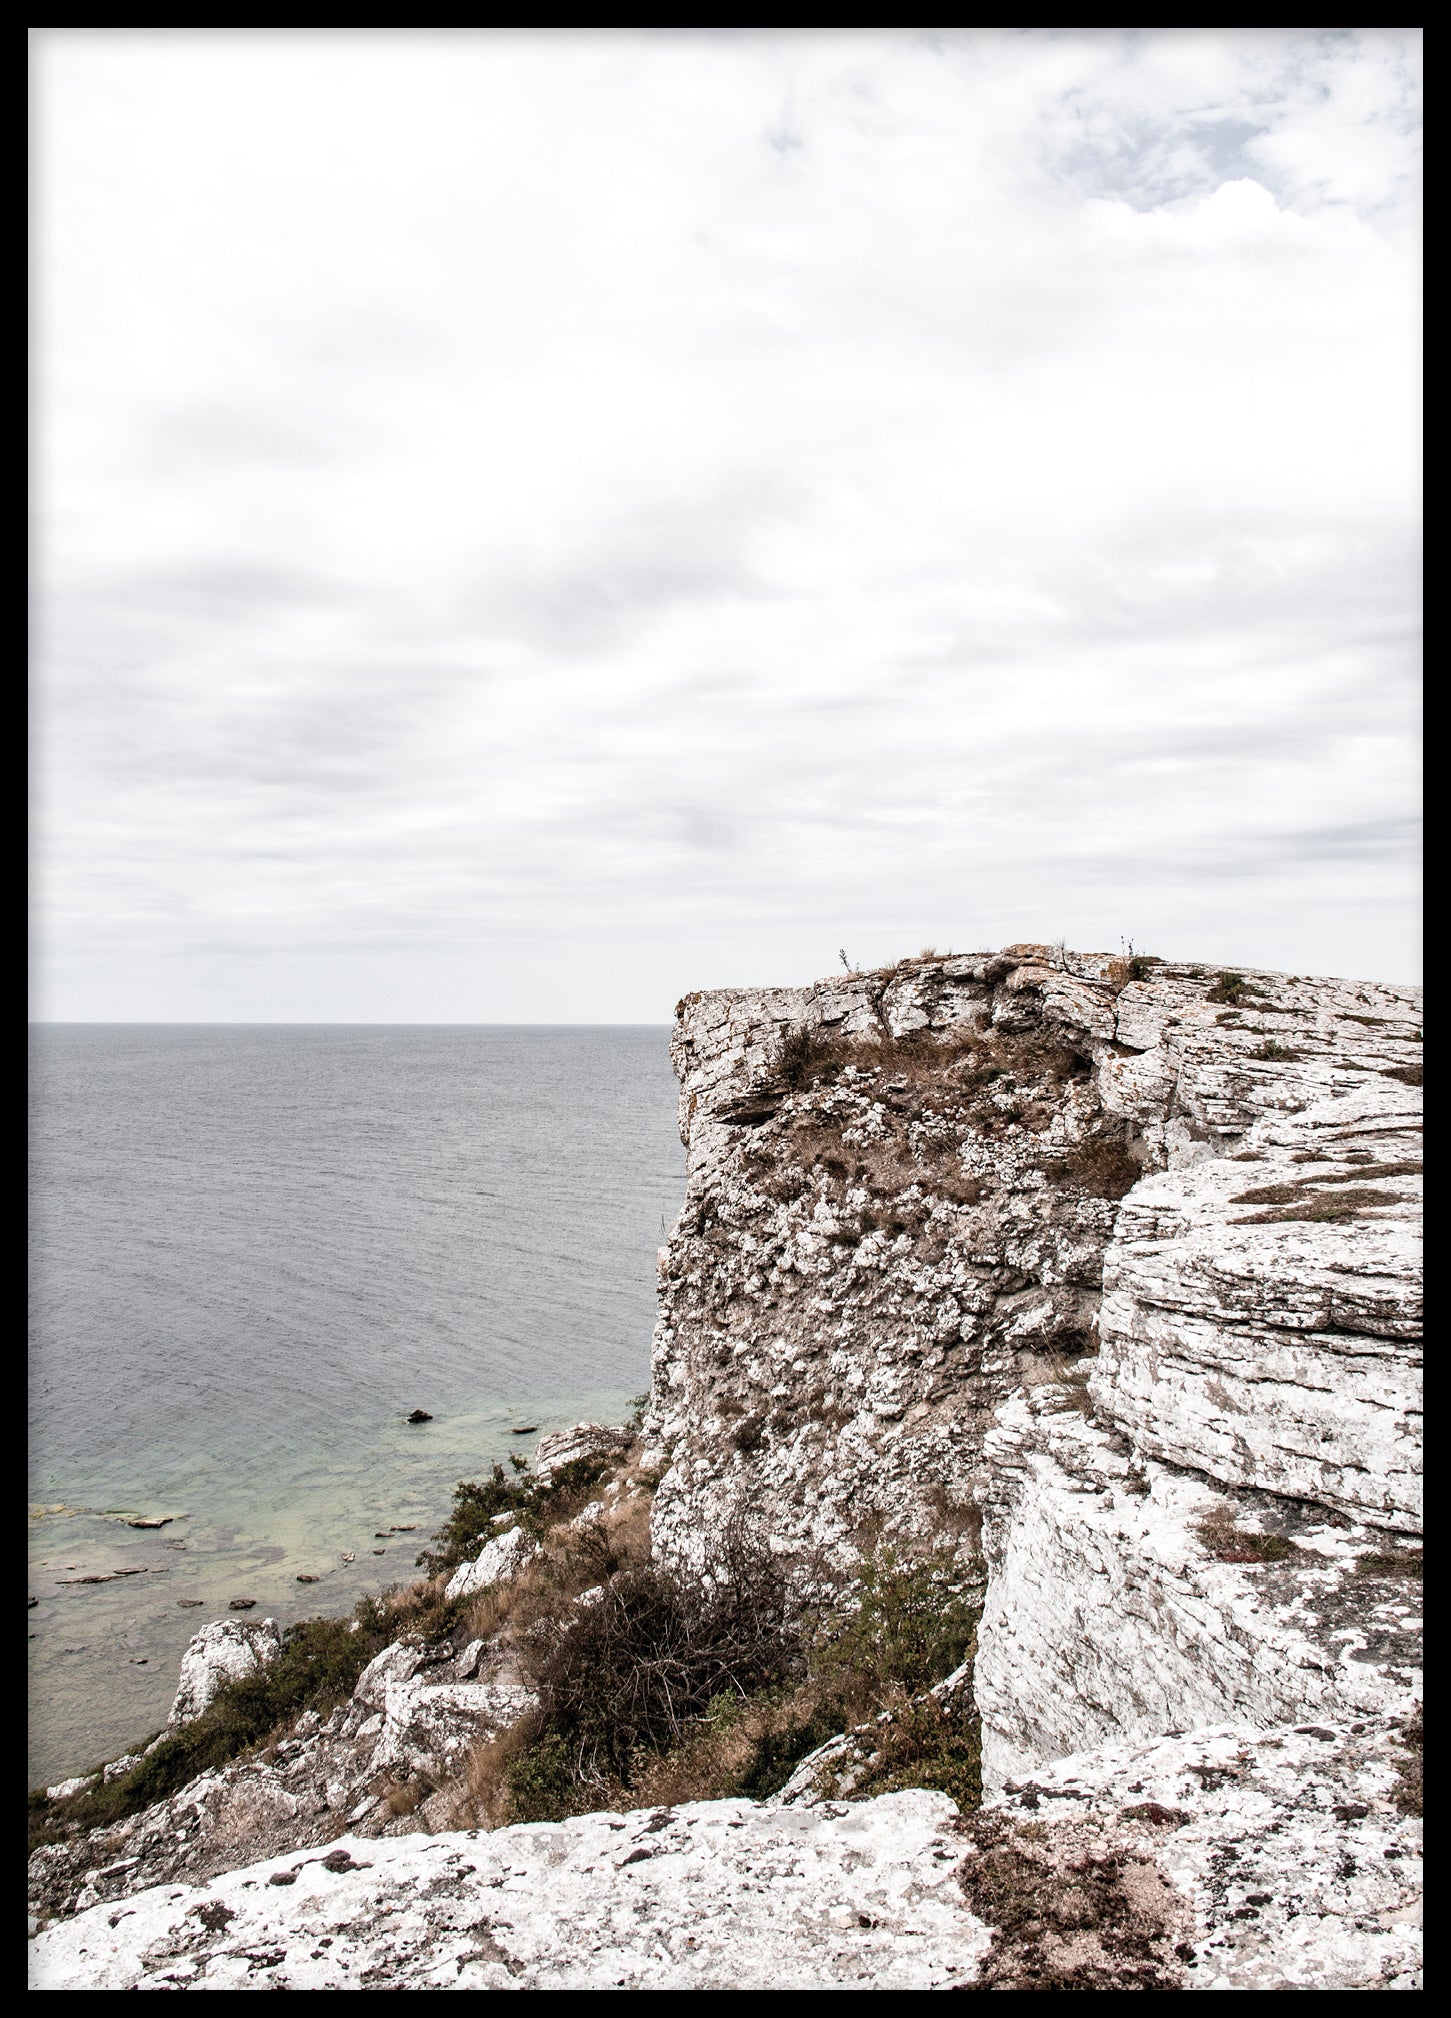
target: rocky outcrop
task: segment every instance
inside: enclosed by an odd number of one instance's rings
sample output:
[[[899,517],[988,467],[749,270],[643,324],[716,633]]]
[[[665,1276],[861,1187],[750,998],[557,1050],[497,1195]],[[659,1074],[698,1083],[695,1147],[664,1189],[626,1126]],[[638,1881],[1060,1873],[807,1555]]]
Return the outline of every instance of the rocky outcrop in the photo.
[[[541,1436],[536,1450],[533,1468],[534,1481],[540,1485],[548,1484],[563,1467],[582,1459],[596,1458],[608,1461],[622,1457],[631,1449],[635,1440],[633,1432],[626,1428],[592,1422],[585,1422]]]
[[[386,1844],[344,1838],[335,1860],[271,1859],[198,1890],[139,1894],[114,1926],[104,1909],[42,1934],[32,1947],[32,1987],[567,1989],[733,1988],[944,1988],[969,1979],[990,1935],[968,1908],[955,1874],[961,1856],[951,1801],[921,1792],[894,1795],[860,1808],[797,1813],[737,1800],[512,1828],[490,1835],[414,1836]]]
[[[287,1738],[264,1752],[203,1773],[179,1792],[118,1823],[38,1848],[30,1859],[30,1907],[38,1921],[82,1911],[97,1901],[119,1901],[152,1886],[194,1883],[260,1857],[326,1845],[346,1831],[380,1837],[448,1823],[454,1796],[445,1790],[473,1746],[509,1725],[532,1700],[494,1651],[476,1639],[463,1648],[407,1638],[385,1649],[363,1672],[350,1698],[325,1718],[305,1712]]]
[[[200,1716],[225,1683],[239,1680],[275,1659],[281,1648],[281,1635],[274,1619],[255,1622],[220,1620],[208,1623],[193,1636],[181,1659],[178,1687],[167,1722],[173,1729]]]
[[[653,1523],[664,1556],[705,1557],[733,1518],[753,1519],[808,1583],[845,1574],[876,1535],[913,1548],[957,1538],[973,1548],[972,1484],[995,1410],[1015,1389],[1055,1379],[1095,1349],[1108,1326],[1121,1406],[1152,1386],[1134,1427],[1190,1467],[1214,1444],[1241,1452],[1236,1477],[1299,1493],[1337,1473],[1345,1510],[1404,1524],[1404,1479],[1386,1486],[1373,1506],[1352,1479],[1361,1433],[1399,1437],[1412,1351],[1410,1181],[1352,1180],[1363,1147],[1377,1165],[1409,1163],[1408,1082],[1419,1078],[1419,998],[1414,990],[1137,961],[1024,945],[782,989],[690,995],[678,1006],[672,1043],[687,1159],[686,1205],[662,1257],[650,1439],[662,1476]],[[1244,1227],[1253,1209],[1230,1202],[1290,1167],[1301,1194],[1345,1206],[1348,1218]],[[1263,1434],[1243,1431],[1269,1393],[1254,1356],[1272,1340],[1283,1391]],[[1331,1101],[1376,1122],[1361,1144],[1305,1116]],[[1185,1365],[1173,1419],[1160,1393],[1173,1367],[1172,1332]],[[1105,1264],[1126,1190],[1126,1221],[1142,1231],[1115,1246],[1104,1316]],[[1288,1268],[1300,1287],[1281,1308],[1271,1278]],[[1356,1405],[1322,1397],[1345,1381]],[[1293,1160],[1326,1150],[1325,1168]],[[1219,1200],[1214,1226],[1199,1204]]]
[[[1234,1727],[1066,1760],[979,1816],[963,1819],[944,1795],[913,1791],[804,1809],[740,1801],[709,1802],[468,1834],[341,1840],[328,1855],[271,1857],[202,1886],[159,1887],[52,1927],[31,1944],[33,1989],[654,1989],[1415,1988],[1419,1829],[1395,1804],[1400,1758],[1392,1729],[1368,1724],[1264,1733]]]
[[[475,1746],[532,1706],[500,1638],[387,1647],[338,1710],[123,1824],[37,1852],[35,1912],[54,1923],[34,1943],[35,1987],[1414,1989],[1420,1796],[1408,1734],[1419,1693],[1420,1000],[1414,991],[1019,947],[786,989],[687,997],[672,1040],[688,1159],[687,1204],[661,1260],[661,1311],[639,1491],[659,1478],[650,1529],[657,1557],[709,1567],[754,1535],[779,1554],[798,1600],[843,1591],[871,1549],[957,1551],[952,1590],[986,1592],[976,1648],[951,1677],[816,1748],[772,1802],[714,1801],[496,1831],[425,1835],[458,1819],[448,1785]],[[976,1705],[986,1806],[964,1818],[938,1793],[865,1794],[894,1780],[901,1730],[966,1727],[974,1774]],[[491,1589],[531,1562],[539,1543],[501,1515],[498,1531],[448,1583],[453,1600]],[[589,1423],[540,1441],[536,1477],[632,1448],[630,1432]],[[622,1509],[618,1479],[548,1540],[564,1550]],[[200,1635],[187,1705],[206,1690],[217,1626]]]

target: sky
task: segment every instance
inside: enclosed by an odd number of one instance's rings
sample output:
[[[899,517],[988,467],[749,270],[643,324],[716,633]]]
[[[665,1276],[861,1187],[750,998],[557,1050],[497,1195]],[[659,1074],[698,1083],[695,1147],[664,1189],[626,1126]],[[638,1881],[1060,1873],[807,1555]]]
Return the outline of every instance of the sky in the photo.
[[[1415,31],[57,30],[33,37],[35,1015],[98,1021],[661,1022],[691,989],[794,982],[935,947],[963,952],[1019,940],[1398,981],[1418,978],[1419,39]]]

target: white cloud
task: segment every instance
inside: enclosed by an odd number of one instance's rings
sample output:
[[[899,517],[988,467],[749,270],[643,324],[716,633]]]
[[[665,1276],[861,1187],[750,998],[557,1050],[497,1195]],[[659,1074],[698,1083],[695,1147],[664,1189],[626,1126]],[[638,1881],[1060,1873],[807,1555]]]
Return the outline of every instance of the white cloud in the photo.
[[[41,660],[38,720],[42,1013],[64,1017],[659,1018],[687,986],[805,976],[852,957],[1033,935],[1400,978],[1413,970],[1417,38],[1406,32],[525,33],[62,31],[39,37]]]

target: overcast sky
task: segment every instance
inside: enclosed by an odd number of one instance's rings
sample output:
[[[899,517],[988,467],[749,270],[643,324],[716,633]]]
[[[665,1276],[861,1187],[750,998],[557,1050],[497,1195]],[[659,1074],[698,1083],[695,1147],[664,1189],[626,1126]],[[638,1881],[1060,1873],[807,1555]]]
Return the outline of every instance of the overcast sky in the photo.
[[[686,989],[809,979],[838,965],[1029,938],[1393,980],[1415,979],[1419,39],[1413,32],[56,31],[36,40],[38,1014],[96,1020],[663,1021]]]

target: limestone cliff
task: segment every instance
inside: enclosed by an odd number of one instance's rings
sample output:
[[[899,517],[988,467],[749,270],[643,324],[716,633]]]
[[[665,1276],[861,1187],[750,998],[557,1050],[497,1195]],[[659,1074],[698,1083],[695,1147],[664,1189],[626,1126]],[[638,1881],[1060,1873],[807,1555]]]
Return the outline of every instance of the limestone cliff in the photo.
[[[686,1207],[663,1253],[650,1431],[663,1471],[653,1529],[665,1554],[705,1554],[724,1520],[749,1514],[809,1580],[845,1574],[873,1534],[909,1547],[973,1534],[973,1487],[995,1411],[1011,1393],[1095,1364],[1094,1405],[1158,1456],[1398,1526],[1415,1525],[1412,1443],[1418,1142],[1411,1110],[1420,1073],[1419,1000],[1414,990],[1013,946],[994,954],[917,961],[800,988],[690,995],[678,1006],[672,1043],[688,1164]]]
[[[453,1828],[449,1775],[528,1704],[501,1641],[399,1641],[378,1653],[347,1702],[109,1830],[77,1831],[35,1853],[33,1988],[602,1988],[1417,1989],[1420,1665],[1420,1004],[1415,990],[1018,947],[781,989],[689,996],[672,1036],[689,1170],[685,1208],[664,1250],[648,1445],[593,1424],[541,1445],[539,1473],[584,1450],[614,1451],[620,1475],[576,1521],[657,1483],[649,1529],[658,1558],[708,1566],[751,1530],[781,1556],[799,1597],[848,1588],[866,1550],[951,1551],[985,1600],[975,1656],[928,1692],[976,1701],[985,1803],[975,1816],[920,1788],[852,1799],[892,1710],[827,1740],[765,1801],[704,1801],[481,1832]],[[520,1574],[538,1545],[509,1528],[452,1573],[457,1598]],[[177,1714],[193,1715],[236,1650],[220,1625],[197,1635]],[[406,1771],[439,1789],[411,1814],[387,1790]]]

